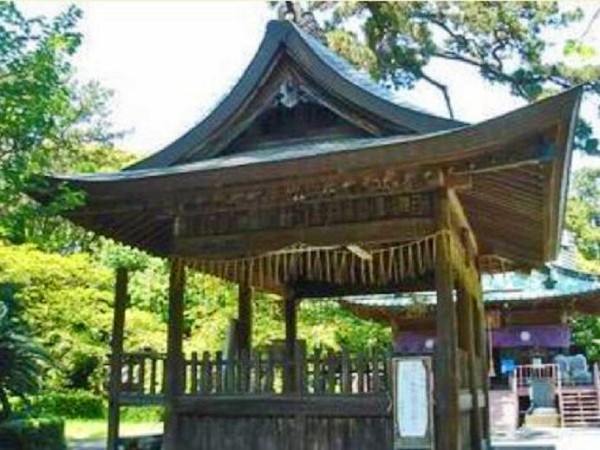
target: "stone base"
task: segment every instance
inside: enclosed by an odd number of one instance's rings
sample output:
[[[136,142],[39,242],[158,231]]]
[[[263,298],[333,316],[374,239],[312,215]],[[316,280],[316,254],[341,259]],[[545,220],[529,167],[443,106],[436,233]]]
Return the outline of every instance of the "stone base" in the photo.
[[[560,415],[556,409],[557,408],[536,408],[533,412],[526,415],[525,420],[524,426],[531,428],[541,427],[543,428],[556,427],[560,427]]]

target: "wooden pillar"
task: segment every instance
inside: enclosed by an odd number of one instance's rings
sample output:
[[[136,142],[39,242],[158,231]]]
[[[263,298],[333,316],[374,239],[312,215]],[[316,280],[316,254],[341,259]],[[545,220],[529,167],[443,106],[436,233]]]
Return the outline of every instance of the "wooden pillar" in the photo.
[[[436,318],[437,325],[434,382],[434,393],[436,405],[436,448],[446,450],[457,450],[461,448],[460,431],[459,386],[457,355],[457,335],[456,312],[453,299],[454,279],[451,258],[450,242],[446,235],[442,235],[438,240],[437,244],[435,266],[435,280],[437,297]],[[439,190],[436,196],[436,217],[438,229],[443,230],[450,230],[450,210],[447,190]]]
[[[108,420],[107,450],[116,450],[119,437],[120,411],[120,399],[123,346],[125,316],[128,300],[128,273],[126,269],[122,268],[118,268],[116,272],[115,297],[112,331],[111,346],[110,372],[109,393]]]
[[[183,336],[183,322],[185,274],[185,268],[183,262],[178,259],[173,259],[171,265],[169,283],[168,328],[167,354],[165,370],[166,383],[165,388],[165,424],[163,450],[178,450],[179,445],[177,439],[178,427],[175,406],[176,399],[184,393],[185,385],[185,370],[182,344]]]
[[[253,314],[252,307],[252,289],[249,284],[248,284],[247,277],[238,285],[238,342],[240,355],[243,354],[249,356],[252,348],[252,318]]]
[[[483,389],[485,404],[483,410],[482,419],[483,437],[486,443],[486,448],[491,448],[490,422],[489,387],[489,359],[488,334],[487,326],[481,291],[479,291],[474,302],[474,332],[477,344],[475,350],[478,355],[481,362],[479,375]]]
[[[284,297],[285,323],[285,352],[286,366],[284,384],[284,390],[287,392],[293,392],[296,386],[295,377],[295,369],[294,364],[296,360],[297,320],[297,300],[295,292],[291,289],[287,288]]]
[[[482,434],[482,412],[480,408],[479,395],[478,366],[476,363],[477,356],[475,347],[476,341],[474,330],[474,323],[473,304],[472,299],[469,295],[462,287],[457,290],[457,302],[459,333],[459,346],[467,352],[467,360],[468,386],[472,398],[471,421],[471,448],[474,450],[481,450],[483,437]]]

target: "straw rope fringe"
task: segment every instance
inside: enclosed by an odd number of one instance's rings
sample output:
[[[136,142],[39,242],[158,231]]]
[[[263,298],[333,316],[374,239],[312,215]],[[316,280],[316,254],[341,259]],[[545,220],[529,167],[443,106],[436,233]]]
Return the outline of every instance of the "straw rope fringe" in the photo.
[[[249,285],[262,286],[266,283],[283,284],[303,279],[328,283],[353,284],[358,281],[371,285],[383,285],[396,284],[406,279],[413,279],[434,270],[437,248],[441,239],[448,239],[451,256],[454,261],[464,261],[465,253],[457,237],[450,230],[441,230],[422,239],[371,251],[371,260],[359,257],[345,247],[300,247],[268,253],[254,257],[228,260],[209,260],[183,259],[188,266],[199,271],[223,278],[238,281],[247,273]]]

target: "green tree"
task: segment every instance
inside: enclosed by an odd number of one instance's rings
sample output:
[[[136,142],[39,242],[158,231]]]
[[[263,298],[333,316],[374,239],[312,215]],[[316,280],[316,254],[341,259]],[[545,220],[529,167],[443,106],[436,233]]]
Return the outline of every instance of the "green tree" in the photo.
[[[319,18],[325,42],[333,49],[344,55],[354,64],[367,70],[378,80],[394,88],[413,89],[418,82],[428,83],[443,94],[450,116],[454,116],[452,97],[442,76],[435,71],[441,66],[432,63],[442,61],[473,67],[488,82],[507,86],[513,94],[527,101],[533,101],[560,90],[584,83],[588,96],[600,97],[600,65],[591,63],[595,50],[580,40],[570,40],[564,43],[563,54],[558,57],[552,55],[553,45],[561,41],[552,38],[565,29],[584,20],[583,12],[576,8],[565,10],[555,2],[366,2],[322,2],[308,3],[307,7]],[[599,153],[598,140],[594,137],[589,123],[580,120],[576,135],[576,147],[592,154]],[[313,26],[313,21],[304,19],[299,22]]]
[[[581,255],[581,264],[589,270],[600,273],[600,233],[600,229],[596,224],[596,220],[600,220],[600,169],[594,168],[584,168],[572,174],[572,184],[566,216],[566,226],[577,236],[577,247]],[[598,266],[595,270],[594,265]]]
[[[23,194],[32,181],[31,175],[56,171],[83,171],[119,168],[131,159],[110,148],[115,134],[111,132],[107,104],[111,94],[94,82],[81,84],[75,78],[72,60],[83,38],[76,28],[82,12],[76,7],[70,7],[63,13],[51,19],[42,17],[28,18],[21,14],[13,2],[0,2],[0,235],[15,243],[32,242],[51,248],[56,248],[82,234],[55,217],[57,212],[83,200],[80,195],[65,189],[63,196],[51,204],[44,206],[36,204]]]
[[[566,226],[577,236],[577,247],[579,254],[579,267],[585,271],[600,274],[600,228],[596,226],[595,220],[600,218],[600,169],[590,168],[584,168],[573,174],[570,197],[567,205]],[[575,342],[585,348],[588,357],[596,361],[600,356],[600,318],[595,316],[582,316],[576,318],[573,323],[573,337]]]

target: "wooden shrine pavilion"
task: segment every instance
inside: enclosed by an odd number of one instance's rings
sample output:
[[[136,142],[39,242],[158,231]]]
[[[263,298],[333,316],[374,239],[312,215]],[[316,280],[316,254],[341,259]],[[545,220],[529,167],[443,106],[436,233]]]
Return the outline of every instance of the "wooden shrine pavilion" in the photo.
[[[512,268],[536,268],[555,257],[562,224],[573,133],[581,91],[576,88],[486,122],[470,125],[436,116],[401,101],[290,21],[272,21],[253,60],[232,90],[205,119],[166,148],[120,172],[49,177],[50,187],[34,196],[46,202],[61,183],[86,192],[86,204],[66,214],[73,222],[96,232],[170,260],[169,319],[164,391],[159,398],[166,408],[164,449],[344,449],[393,448],[395,436],[385,361],[373,361],[356,372],[353,365],[341,372],[342,387],[336,388],[337,372],[328,370],[328,390],[317,383],[319,366],[307,374],[297,360],[296,308],[299,301],[353,294],[429,291],[437,292],[436,327],[437,345],[434,360],[434,408],[435,449],[483,448],[489,444],[486,339],[480,273]],[[239,339],[242,357],[235,367],[243,375],[234,394],[222,390],[220,371],[198,384],[194,369],[219,368],[209,364],[198,366],[182,352],[183,299],[186,270],[195,270],[239,284]],[[262,361],[252,357],[252,289],[280,294],[285,312],[285,357],[282,386],[273,382],[273,372],[264,375]],[[111,405],[109,448],[113,450],[118,432],[118,408],[124,401],[122,342],[128,274],[120,269],[117,279],[110,399]]]
[[[581,351],[572,341],[572,318],[581,315],[600,315],[600,276],[581,272],[556,264],[549,264],[544,271],[533,271],[529,274],[514,273],[483,275],[482,279],[484,304],[487,321],[491,363],[489,375],[493,386],[498,389],[509,387],[508,372],[513,372],[517,366],[532,364],[532,360],[538,360],[540,364],[552,364],[557,355],[567,355]],[[414,296],[410,294],[349,297],[339,300],[342,305],[361,318],[375,320],[390,324],[393,331],[392,344],[395,354],[404,355],[433,353],[435,346],[435,294],[428,292]]]
[[[531,380],[555,386],[555,405],[561,426],[600,426],[600,371],[597,363],[590,364],[572,338],[573,318],[583,315],[600,316],[600,276],[575,270],[573,247],[565,247],[564,243],[558,260],[530,273],[509,272],[500,274],[482,274],[483,297],[488,330],[491,428],[495,431],[513,430],[525,422],[525,417],[530,413],[532,404]],[[435,353],[436,335],[435,292],[425,292],[416,294],[390,294],[346,297],[338,301],[341,305],[361,318],[379,321],[390,325],[392,330],[392,346],[394,355],[427,355]]]

